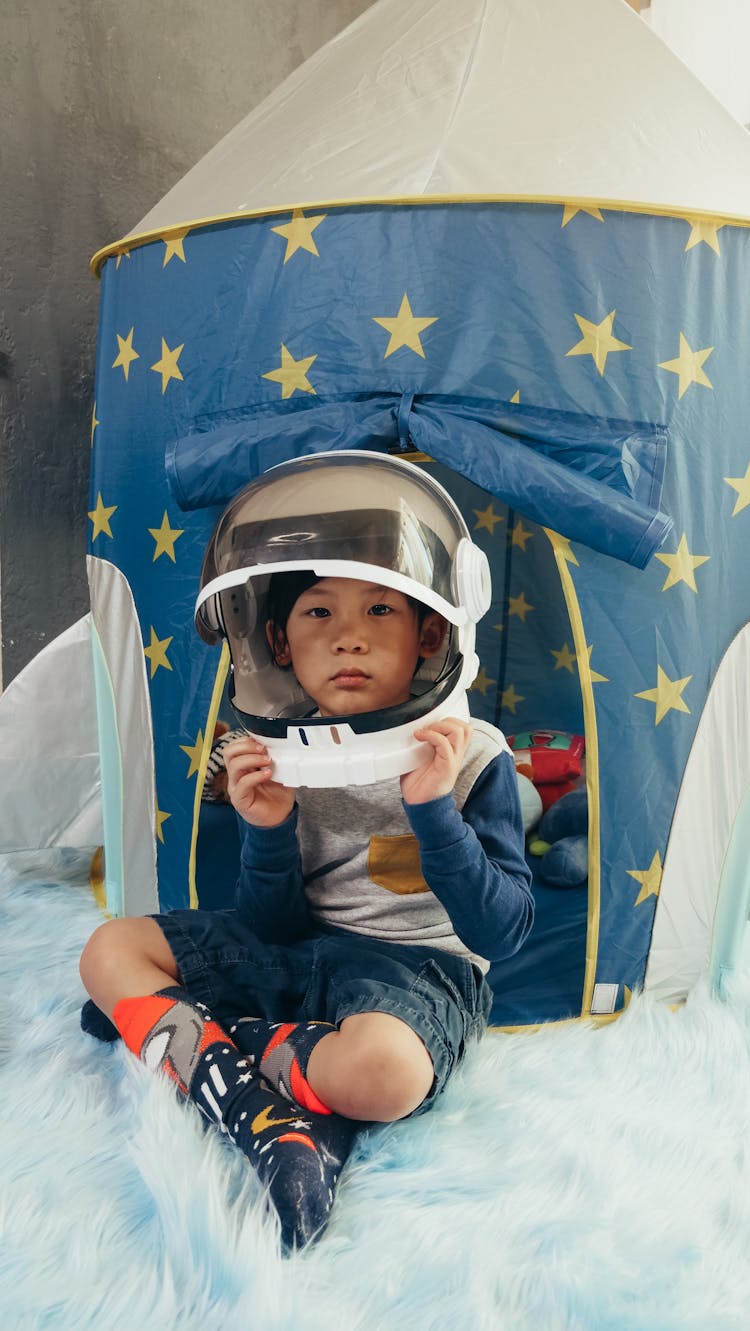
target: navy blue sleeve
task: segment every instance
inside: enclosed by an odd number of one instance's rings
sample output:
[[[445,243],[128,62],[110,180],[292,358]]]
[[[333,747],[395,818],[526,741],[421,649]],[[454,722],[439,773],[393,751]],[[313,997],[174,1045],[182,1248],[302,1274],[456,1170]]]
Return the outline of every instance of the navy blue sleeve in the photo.
[[[422,872],[426,882],[447,911],[456,934],[471,951],[493,962],[514,955],[526,938],[533,922],[534,906],[531,890],[531,873],[524,857],[524,836],[516,774],[511,756],[504,752],[491,761],[476,780],[462,811],[458,810],[452,795],[422,804],[403,804],[413,831],[419,843]]]
[[[297,806],[282,824],[272,828],[259,828],[240,820],[241,846],[240,873],[236,888],[235,901],[237,909],[254,933],[264,942],[288,943],[308,935],[313,927],[304,894],[297,830]]]

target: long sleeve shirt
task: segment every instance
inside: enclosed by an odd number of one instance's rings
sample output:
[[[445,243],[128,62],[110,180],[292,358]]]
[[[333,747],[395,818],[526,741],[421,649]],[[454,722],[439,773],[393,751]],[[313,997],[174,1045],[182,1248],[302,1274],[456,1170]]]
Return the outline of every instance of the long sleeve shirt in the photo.
[[[269,942],[292,941],[326,925],[396,943],[424,945],[465,956],[486,971],[490,961],[510,956],[521,946],[533,923],[533,907],[515,770],[503,737],[491,726],[474,721],[474,733],[453,793],[423,804],[404,803],[398,778],[366,787],[320,790],[300,789],[293,814],[280,825],[266,830],[244,824],[237,906],[255,932]]]

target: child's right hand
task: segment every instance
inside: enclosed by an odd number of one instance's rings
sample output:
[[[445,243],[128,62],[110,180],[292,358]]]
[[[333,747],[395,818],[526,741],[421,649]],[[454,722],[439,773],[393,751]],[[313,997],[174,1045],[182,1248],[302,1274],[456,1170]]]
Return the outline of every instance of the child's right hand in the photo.
[[[295,802],[295,791],[274,781],[272,765],[267,749],[258,741],[250,736],[245,736],[227,745],[224,751],[228,782],[228,796],[234,808],[244,820],[258,827],[274,827],[282,823],[292,812]]]

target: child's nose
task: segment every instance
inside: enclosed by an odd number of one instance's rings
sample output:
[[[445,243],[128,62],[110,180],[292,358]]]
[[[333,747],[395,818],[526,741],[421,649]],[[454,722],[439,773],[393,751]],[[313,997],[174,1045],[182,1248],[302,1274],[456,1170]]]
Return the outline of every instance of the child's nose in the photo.
[[[343,621],[339,626],[334,643],[334,650],[339,653],[359,653],[366,650],[366,635],[365,626],[356,619]]]

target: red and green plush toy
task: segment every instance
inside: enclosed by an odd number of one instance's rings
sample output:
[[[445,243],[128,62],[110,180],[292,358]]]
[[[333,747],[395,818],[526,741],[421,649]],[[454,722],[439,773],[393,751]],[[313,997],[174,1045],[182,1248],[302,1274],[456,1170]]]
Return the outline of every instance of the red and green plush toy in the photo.
[[[585,743],[583,736],[552,730],[539,729],[508,736],[518,774],[532,782],[541,799],[542,815],[537,827],[529,830],[528,849],[531,854],[540,857],[538,873],[547,885],[563,888],[580,886],[586,881],[588,873],[588,831],[587,794],[584,782]]]

